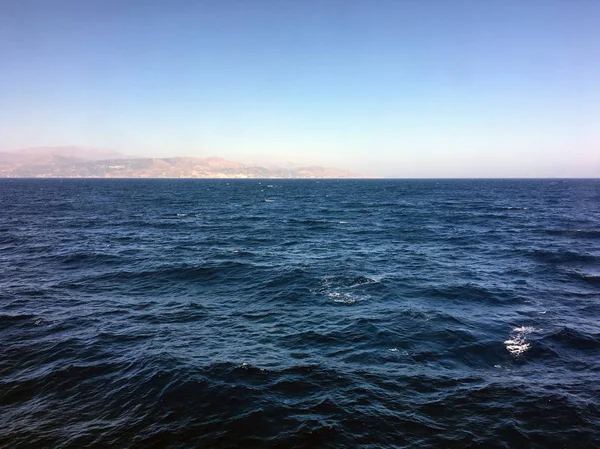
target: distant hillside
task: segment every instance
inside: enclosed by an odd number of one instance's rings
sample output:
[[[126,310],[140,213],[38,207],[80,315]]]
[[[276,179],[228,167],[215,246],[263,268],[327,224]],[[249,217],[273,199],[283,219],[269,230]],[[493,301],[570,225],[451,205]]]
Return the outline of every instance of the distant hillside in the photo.
[[[114,151],[85,147],[69,146],[67,147],[43,147],[29,148],[11,152],[0,152],[0,177],[73,178],[354,178],[363,176],[335,168],[314,166],[287,168],[253,166],[217,157],[200,158],[186,157],[156,158],[130,157]]]

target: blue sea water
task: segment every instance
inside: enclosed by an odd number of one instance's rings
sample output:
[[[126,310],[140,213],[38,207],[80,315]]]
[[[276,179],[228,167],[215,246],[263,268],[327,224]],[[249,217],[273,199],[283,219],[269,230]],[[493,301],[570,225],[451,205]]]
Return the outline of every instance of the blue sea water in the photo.
[[[1,180],[0,185],[0,446],[9,448],[162,447],[386,448],[391,447],[573,448],[600,447],[600,180]]]

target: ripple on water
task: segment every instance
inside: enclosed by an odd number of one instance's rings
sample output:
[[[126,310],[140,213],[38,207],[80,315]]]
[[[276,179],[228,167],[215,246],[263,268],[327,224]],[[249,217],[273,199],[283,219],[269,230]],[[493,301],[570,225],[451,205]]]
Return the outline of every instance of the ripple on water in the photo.
[[[600,447],[600,388],[597,381],[600,340],[597,273],[598,251],[597,181],[451,180],[278,180],[272,184],[253,180],[31,180],[0,182],[0,294],[0,446],[14,448],[45,447],[337,447]]]

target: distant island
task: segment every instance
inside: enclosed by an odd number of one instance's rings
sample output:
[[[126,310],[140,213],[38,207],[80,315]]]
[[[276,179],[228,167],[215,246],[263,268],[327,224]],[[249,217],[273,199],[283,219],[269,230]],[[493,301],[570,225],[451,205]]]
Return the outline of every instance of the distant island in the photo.
[[[192,157],[170,157],[166,158],[132,157],[114,151],[88,147],[66,146],[64,147],[36,147],[7,152],[0,152],[0,178],[362,178],[366,176],[347,171],[328,167],[312,166],[293,168],[267,167],[246,164],[217,157],[198,158]]]

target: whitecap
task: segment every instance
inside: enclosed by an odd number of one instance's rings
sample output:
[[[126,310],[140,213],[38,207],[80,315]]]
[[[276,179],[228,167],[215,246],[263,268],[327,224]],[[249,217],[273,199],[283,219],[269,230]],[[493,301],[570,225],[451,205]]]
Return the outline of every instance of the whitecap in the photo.
[[[531,333],[535,331],[535,328],[528,326],[515,327],[508,339],[504,343],[506,348],[511,354],[516,356],[520,355],[524,353],[531,348],[531,344],[527,340],[526,336]]]
[[[535,328],[534,328],[530,326],[522,326],[520,327],[514,328],[513,331],[514,332],[520,333],[527,334],[531,333],[535,331]]]
[[[349,286],[349,288],[354,288],[359,286],[371,284],[380,282],[377,280],[372,278],[364,277],[365,278],[360,278],[357,282]]]
[[[507,340],[504,342],[507,350],[514,355],[520,355],[527,351],[530,347],[530,344],[525,342],[525,339],[522,337],[515,337],[517,338]]]
[[[399,355],[408,356],[409,354],[410,353],[406,350],[402,350],[394,347],[394,348],[387,349],[391,352],[395,353],[399,353]]]
[[[348,304],[353,304],[357,302],[357,299],[349,297],[341,299],[336,299],[333,301],[337,303]]]
[[[346,304],[352,304],[356,303],[359,299],[355,296],[347,293],[343,293],[335,291],[334,292],[330,292],[326,295],[331,298],[336,298],[333,300],[335,303]]]

